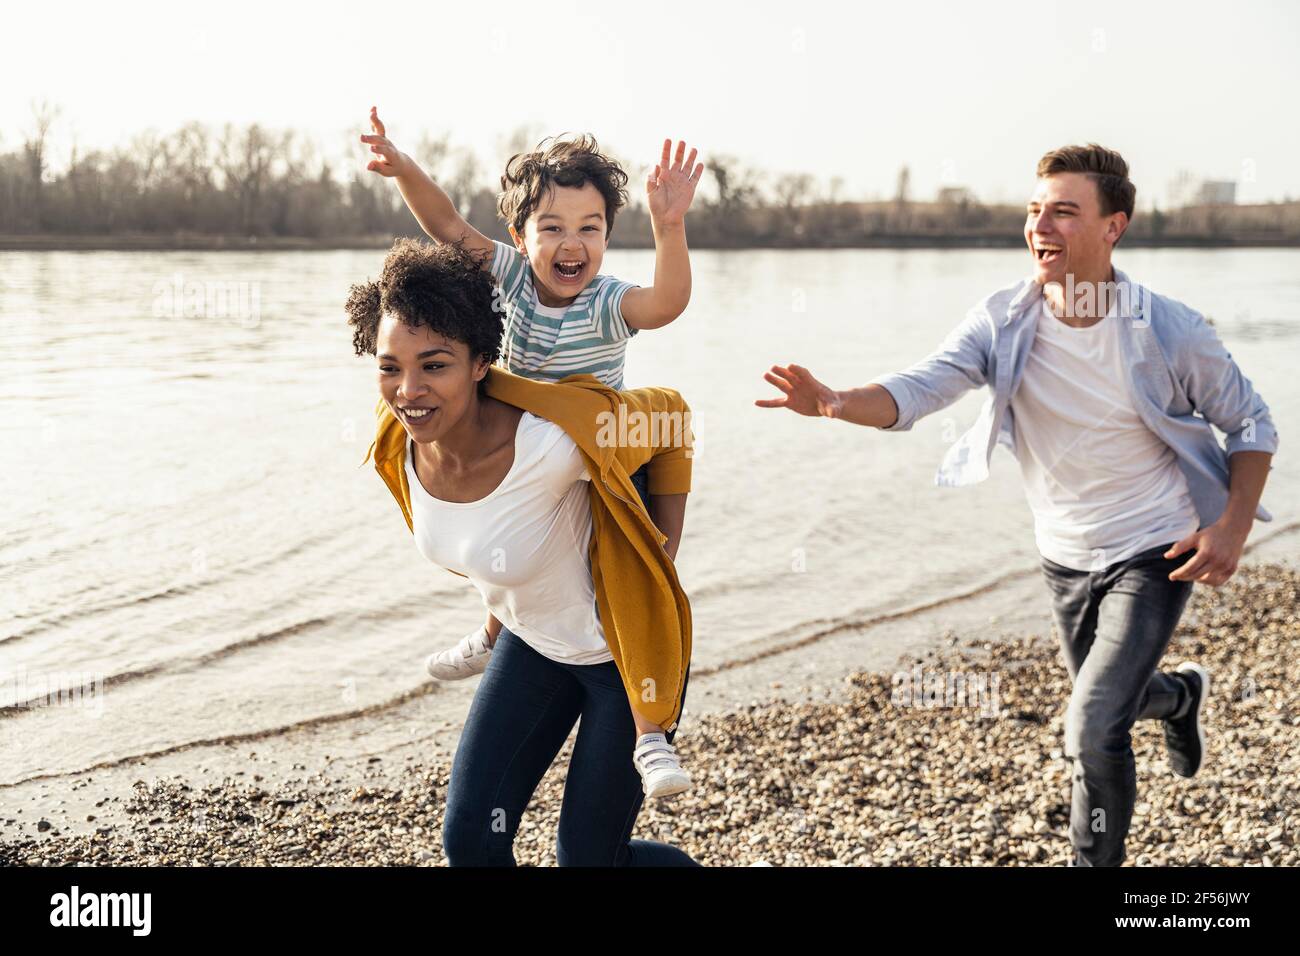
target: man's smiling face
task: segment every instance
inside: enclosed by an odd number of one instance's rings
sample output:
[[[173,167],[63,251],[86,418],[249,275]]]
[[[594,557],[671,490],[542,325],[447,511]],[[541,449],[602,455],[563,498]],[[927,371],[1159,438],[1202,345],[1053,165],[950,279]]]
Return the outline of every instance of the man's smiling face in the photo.
[[[1052,282],[1065,284],[1067,274],[1073,274],[1076,281],[1095,281],[1109,279],[1111,251],[1127,226],[1128,218],[1123,212],[1103,214],[1100,193],[1092,177],[1083,173],[1068,172],[1039,178],[1034,194],[1028,204],[1024,235],[1034,261],[1036,281],[1043,285]]]

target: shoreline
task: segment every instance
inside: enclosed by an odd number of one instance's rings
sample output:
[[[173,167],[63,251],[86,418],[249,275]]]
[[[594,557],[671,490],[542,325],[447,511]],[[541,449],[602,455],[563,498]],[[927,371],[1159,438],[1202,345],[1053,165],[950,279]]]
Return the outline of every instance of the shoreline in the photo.
[[[636,835],[671,840],[709,865],[800,864],[1045,865],[1065,862],[1068,777],[1059,742],[1068,684],[1051,639],[1049,612],[1037,579],[1027,578],[1000,589],[994,604],[982,596],[843,633],[694,678],[678,746],[697,783],[688,794],[641,810]],[[204,746],[150,760],[0,788],[0,865],[164,865],[441,864],[440,815],[459,724],[433,696],[416,699],[385,715],[239,745]],[[1135,730],[1140,806],[1130,837],[1129,862],[1289,865],[1300,863],[1286,819],[1300,804],[1300,790],[1291,789],[1300,752],[1299,663],[1288,663],[1285,648],[1300,635],[1300,584],[1294,541],[1264,539],[1228,585],[1216,592],[1198,587],[1166,661],[1193,654],[1209,662],[1215,676],[1210,764],[1194,781],[1180,781],[1167,770],[1159,725],[1141,723]],[[892,699],[900,672],[993,676],[1001,713],[992,721],[974,706],[900,708]],[[554,828],[572,736],[537,792],[515,844],[519,862],[554,865]],[[1230,696],[1244,686],[1255,688],[1248,708]]]
[[[0,235],[0,252],[134,251],[147,252],[190,251],[206,252],[388,250],[395,236],[356,236],[319,238],[297,237],[251,237],[193,234],[175,236],[146,234],[111,236]],[[888,235],[866,236],[851,244],[821,244],[810,242],[751,245],[712,244],[693,245],[692,249],[716,251],[880,249],[919,250],[1024,249],[1023,236],[999,234],[982,235]],[[1300,248],[1300,238],[1210,236],[1196,235],[1179,237],[1125,237],[1126,249],[1183,249]],[[654,250],[653,242],[620,242],[610,245],[613,250]],[[409,234],[415,238],[423,238],[423,234]]]

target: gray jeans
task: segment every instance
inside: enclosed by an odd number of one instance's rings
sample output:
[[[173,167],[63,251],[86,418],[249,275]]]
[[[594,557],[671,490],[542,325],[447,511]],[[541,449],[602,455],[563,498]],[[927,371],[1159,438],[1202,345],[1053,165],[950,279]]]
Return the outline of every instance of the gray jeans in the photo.
[[[1062,651],[1073,685],[1066,717],[1064,754],[1073,764],[1070,834],[1076,866],[1118,865],[1125,859],[1124,846],[1136,799],[1136,773],[1129,732],[1136,720],[1179,717],[1191,701],[1187,687],[1181,679],[1156,670],[1175,629],[1193,586],[1191,582],[1171,582],[1167,575],[1192,557],[1190,553],[1171,560],[1161,557],[1170,545],[1163,545],[1096,572],[1074,571],[1042,558],[1043,572],[1051,594]]]

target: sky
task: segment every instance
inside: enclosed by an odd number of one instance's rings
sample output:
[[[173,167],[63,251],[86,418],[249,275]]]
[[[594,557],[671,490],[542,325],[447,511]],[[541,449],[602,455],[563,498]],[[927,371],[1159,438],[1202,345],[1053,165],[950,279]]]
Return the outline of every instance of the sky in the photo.
[[[587,131],[629,163],[653,163],[665,136],[697,145],[707,166],[710,154],[728,155],[772,173],[811,173],[823,184],[838,176],[844,198],[892,197],[900,166],[909,167],[911,196],[926,199],[943,185],[967,186],[985,201],[1024,202],[1039,155],[1064,143],[1097,141],[1119,150],[1129,162],[1141,206],[1163,198],[1177,172],[1237,182],[1239,202],[1300,198],[1300,130],[1294,98],[1300,87],[1300,2],[968,3],[698,2],[678,5],[494,0],[490,3],[275,3],[47,3],[8,6],[0,74],[0,152],[18,148],[31,128],[32,102],[46,100],[60,108],[50,143],[56,166],[71,150],[123,146],[140,131],[170,132],[189,120],[294,128],[364,165],[364,147],[347,143],[365,130],[368,107],[376,103],[398,148],[412,146],[425,129],[475,151],[496,176],[511,132]]]

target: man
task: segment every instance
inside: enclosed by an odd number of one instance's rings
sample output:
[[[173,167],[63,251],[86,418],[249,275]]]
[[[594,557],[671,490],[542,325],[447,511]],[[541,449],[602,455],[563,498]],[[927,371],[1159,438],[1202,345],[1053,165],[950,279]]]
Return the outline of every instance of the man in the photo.
[[[1188,661],[1171,673],[1156,670],[1195,582],[1218,587],[1234,573],[1254,518],[1271,519],[1258,505],[1278,439],[1267,408],[1201,315],[1174,300],[1149,292],[1112,267],[1112,254],[1134,212],[1135,189],[1121,155],[1094,144],[1056,149],[1041,158],[1023,234],[1033,261],[1034,276],[993,294],[975,307],[934,353],[910,368],[855,389],[833,391],[799,365],[775,366],[764,376],[785,395],[755,403],[899,432],[955,401],[968,389],[987,385],[991,393],[975,425],[948,452],[935,479],[939,485],[965,485],[984,480],[995,441],[1007,445],[1017,457],[1034,519],[1036,539],[1073,688],[1066,717],[1065,752],[1073,764],[1071,831],[1075,865],[1119,865],[1136,798],[1135,764],[1129,733],[1136,719],[1163,719],[1171,768],[1182,777],[1194,776],[1204,760],[1202,710],[1211,685],[1205,668]],[[1226,451],[1211,432],[1211,423],[1227,435]]]

